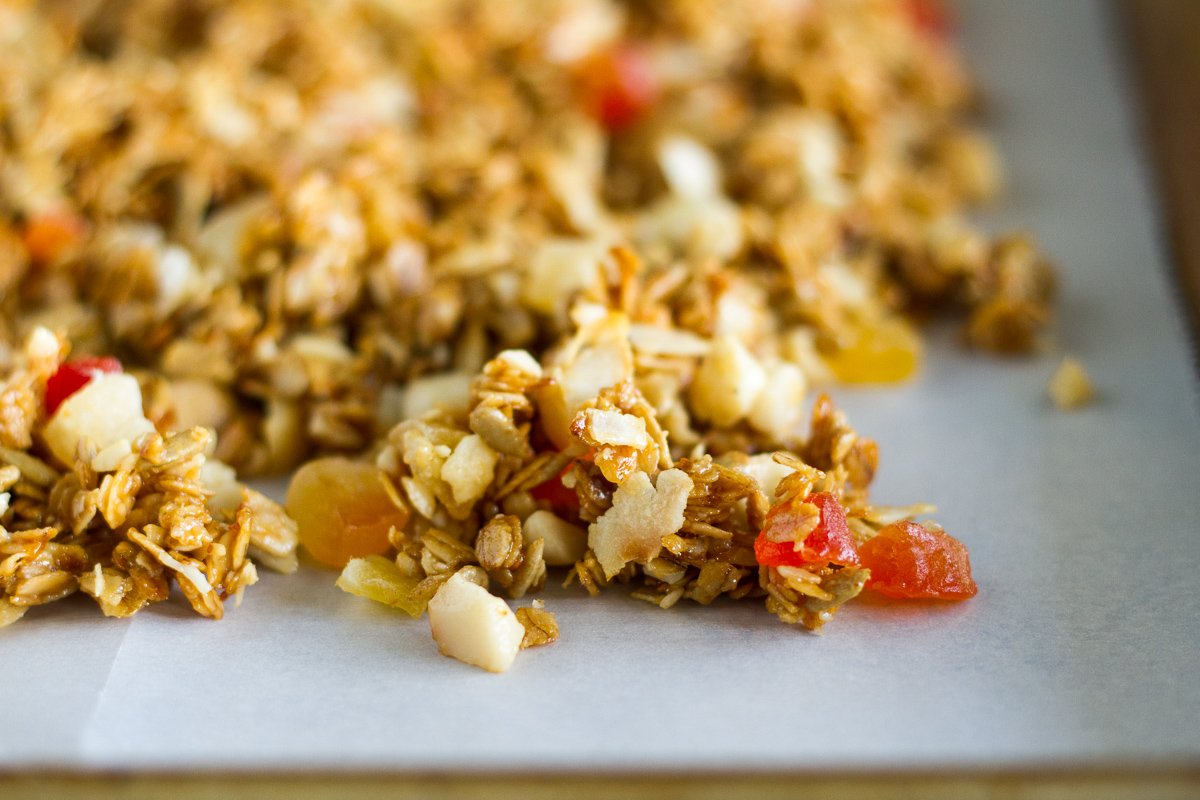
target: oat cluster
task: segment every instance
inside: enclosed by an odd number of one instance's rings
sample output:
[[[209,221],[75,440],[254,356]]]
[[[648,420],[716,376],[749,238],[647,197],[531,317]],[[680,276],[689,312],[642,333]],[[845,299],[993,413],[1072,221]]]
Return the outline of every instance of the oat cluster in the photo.
[[[110,429],[104,424],[122,416],[123,409],[104,399],[109,388],[132,378],[120,375],[96,380],[59,409],[51,428],[44,407],[48,379],[57,372],[68,346],[45,328],[38,328],[15,358],[16,365],[0,388],[0,537],[0,627],[17,621],[29,607],[56,601],[79,590],[93,597],[106,616],[125,617],[167,597],[174,583],[195,610],[206,617],[221,619],[228,597],[240,603],[244,589],[258,580],[255,560],[286,572],[296,570],[296,526],[276,503],[235,481],[229,467],[210,460],[213,432],[200,427],[160,434],[143,417],[135,381],[133,412],[147,430],[133,440],[106,437]],[[75,456],[62,462],[53,453],[69,437]]]
[[[632,596],[667,609],[683,599],[706,605],[719,598],[757,598],[784,621],[820,630],[840,606],[861,593],[871,576],[852,553],[824,553],[805,566],[761,564],[754,546],[760,535],[798,551],[821,520],[821,511],[807,499],[826,496],[847,519],[850,548],[872,541],[884,527],[934,510],[932,506],[885,507],[871,504],[867,493],[879,460],[875,442],[859,436],[826,396],[819,396],[809,421],[798,418],[774,433],[756,429],[743,418],[707,437],[687,436],[692,413],[673,396],[647,396],[663,379],[692,381],[727,358],[715,343],[705,354],[676,355],[667,361],[657,349],[640,347],[627,316],[598,305],[577,305],[579,331],[539,361],[525,351],[503,351],[466,387],[446,387],[429,411],[397,425],[379,445],[374,457],[408,522],[391,532],[395,564],[384,558],[351,561],[338,586],[420,615],[453,581],[514,599],[543,588],[550,568],[565,568],[565,585],[579,584],[592,596],[615,584],[630,584]],[[519,610],[516,619],[526,627],[525,647],[556,639],[558,623],[541,607]],[[722,381],[706,390],[717,403],[748,391],[744,376],[721,373]],[[491,669],[512,663],[489,655],[463,658]],[[713,455],[709,444],[737,440],[740,448]],[[444,621],[434,624],[434,635],[453,635],[454,627]],[[789,524],[766,525],[772,515],[791,514]]]
[[[287,471],[318,452],[361,452],[398,422],[419,417],[431,396],[466,385],[499,351],[521,349],[542,357],[577,329],[570,312],[580,302],[626,314],[639,363],[634,385],[587,387],[588,414],[555,429],[604,452],[593,465],[574,467],[588,514],[606,509],[619,475],[653,475],[702,442],[716,455],[749,449],[759,436],[788,439],[799,399],[817,380],[894,380],[912,372],[920,347],[905,315],[945,311],[962,315],[969,344],[1001,352],[1027,350],[1048,318],[1053,275],[1030,240],[983,235],[963,215],[1001,183],[991,147],[969,122],[976,97],[943,36],[905,0],[661,0],[457,0],[406,2],[287,0],[130,0],[77,3],[17,0],[0,5],[0,361],[13,369],[27,336],[39,325],[66,335],[80,354],[114,353],[142,377],[147,417],[159,431],[207,428],[217,433],[214,456],[245,474]],[[393,449],[411,461],[408,490],[415,508],[459,522],[490,486],[498,503],[528,482],[512,468],[548,470],[562,461],[511,430],[529,424],[531,397],[519,386],[472,405],[470,430],[422,421],[392,435]],[[680,469],[695,484],[735,493],[733,478],[699,458]],[[702,596],[735,580],[707,571]],[[691,512],[688,536],[715,523]],[[672,599],[681,587],[663,577],[655,590]],[[712,387],[726,379],[739,388],[729,397]],[[684,564],[695,545],[674,543]],[[704,355],[694,374],[677,366]],[[489,470],[509,481],[496,492]],[[611,580],[598,568],[584,583]],[[730,554],[730,570],[752,569]]]

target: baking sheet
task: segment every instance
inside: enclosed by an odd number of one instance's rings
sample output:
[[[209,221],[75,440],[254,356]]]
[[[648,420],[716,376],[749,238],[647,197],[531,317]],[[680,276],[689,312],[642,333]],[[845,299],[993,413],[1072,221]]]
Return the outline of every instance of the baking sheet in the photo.
[[[307,568],[291,578],[268,574],[221,623],[199,619],[179,597],[124,620],[103,620],[87,597],[35,609],[0,635],[5,721],[0,727],[0,768],[125,769],[635,770],[1017,768],[1200,761],[1200,523],[1200,416],[1183,328],[1168,285],[1148,184],[1103,6],[1082,0],[965,3],[964,44],[993,101],[992,129],[1010,164],[1011,197],[985,224],[1029,228],[1062,265],[1065,281],[1054,355],[1016,362],[969,356],[955,346],[951,330],[937,331],[921,379],[897,390],[835,392],[859,430],[880,440],[883,461],[875,495],[883,502],[935,501],[940,522],[970,546],[980,596],[957,606],[856,600],[819,637],[785,627],[756,604],[679,605],[668,613],[614,593],[599,601],[556,588],[543,595],[564,631],[559,643],[522,653],[510,673],[495,676],[438,655],[426,622],[339,592],[332,573]],[[1100,403],[1074,415],[1054,412],[1045,397],[1045,381],[1065,350],[1081,356],[1102,392]]]

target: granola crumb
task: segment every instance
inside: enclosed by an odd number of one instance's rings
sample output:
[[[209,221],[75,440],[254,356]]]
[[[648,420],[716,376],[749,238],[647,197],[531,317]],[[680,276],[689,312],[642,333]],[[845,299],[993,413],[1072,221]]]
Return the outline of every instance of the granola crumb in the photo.
[[[559,638],[559,630],[557,620],[552,613],[544,609],[544,604],[540,601],[534,601],[533,606],[520,608],[516,612],[517,618],[525,628],[525,635],[521,643],[521,649],[553,643]]]
[[[1065,411],[1077,410],[1093,402],[1095,393],[1090,377],[1080,361],[1071,356],[1066,356],[1050,379],[1047,388],[1054,405],[1059,409]]]

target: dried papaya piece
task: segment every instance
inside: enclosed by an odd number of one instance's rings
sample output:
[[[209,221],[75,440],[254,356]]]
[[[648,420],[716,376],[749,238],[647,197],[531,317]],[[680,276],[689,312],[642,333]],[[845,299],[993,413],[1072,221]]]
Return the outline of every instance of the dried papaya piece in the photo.
[[[760,564],[770,566],[803,566],[834,564],[845,566],[858,566],[859,559],[854,540],[850,534],[845,511],[836,497],[828,493],[812,493],[803,498],[779,503],[768,512],[763,529],[755,541],[755,555]]]
[[[932,530],[911,521],[901,521],[884,527],[878,535],[858,548],[861,565],[869,569],[871,574],[865,587],[894,598],[913,598],[966,599],[977,595],[977,586],[971,576],[968,550],[961,542],[940,530]]]

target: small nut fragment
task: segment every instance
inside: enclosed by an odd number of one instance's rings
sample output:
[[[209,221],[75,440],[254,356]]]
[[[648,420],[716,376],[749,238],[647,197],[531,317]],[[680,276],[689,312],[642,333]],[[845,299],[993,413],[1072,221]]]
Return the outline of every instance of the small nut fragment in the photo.
[[[556,619],[552,613],[536,605],[532,607],[524,607],[516,610],[516,616],[525,629],[525,634],[521,644],[522,649],[551,643],[559,639],[559,629]]]
[[[561,519],[551,512],[542,509],[531,513],[522,527],[524,541],[529,544],[540,537],[544,542],[543,555],[547,566],[569,566],[582,559],[587,549],[587,533],[581,528]]]
[[[690,389],[690,397],[695,417],[721,427],[732,426],[751,412],[767,381],[766,373],[757,360],[733,334],[725,334],[716,339],[709,354],[703,360]]]
[[[493,479],[495,466],[498,460],[498,456],[479,435],[471,435],[463,438],[455,447],[452,453],[446,460],[442,467],[440,477],[450,485],[455,503],[471,503],[480,498]]]
[[[480,530],[475,543],[475,552],[480,564],[485,570],[514,569],[522,563],[522,526],[518,517],[509,515],[498,515],[491,520]]]
[[[1047,388],[1055,406],[1061,410],[1074,410],[1089,404],[1094,397],[1094,391],[1090,378],[1081,363],[1071,356],[1066,356],[1050,380]]]
[[[456,573],[445,582],[429,602],[428,609],[431,632],[442,654],[493,672],[503,672],[511,666],[526,634],[525,628],[514,613],[503,600],[490,594],[479,585]]]

